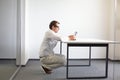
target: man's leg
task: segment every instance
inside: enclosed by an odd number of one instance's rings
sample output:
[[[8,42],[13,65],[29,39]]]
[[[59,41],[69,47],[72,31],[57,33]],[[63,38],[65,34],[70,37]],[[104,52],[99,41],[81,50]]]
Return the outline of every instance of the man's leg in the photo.
[[[49,69],[50,70],[63,66],[64,66],[66,61],[65,62],[65,58],[64,55],[55,54],[53,55],[48,56],[41,58],[42,67],[43,66]]]

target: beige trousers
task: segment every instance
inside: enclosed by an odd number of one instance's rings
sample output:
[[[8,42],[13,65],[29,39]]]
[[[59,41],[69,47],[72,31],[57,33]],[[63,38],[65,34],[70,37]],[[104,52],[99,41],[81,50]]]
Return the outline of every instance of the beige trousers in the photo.
[[[41,65],[51,70],[65,65],[66,64],[66,60],[64,55],[58,54],[52,54],[54,55],[50,55],[40,58]]]

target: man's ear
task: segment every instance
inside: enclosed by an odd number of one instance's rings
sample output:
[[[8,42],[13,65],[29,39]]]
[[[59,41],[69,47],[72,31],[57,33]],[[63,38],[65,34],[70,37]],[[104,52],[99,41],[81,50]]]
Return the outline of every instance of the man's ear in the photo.
[[[52,29],[54,29],[54,26],[52,26]]]

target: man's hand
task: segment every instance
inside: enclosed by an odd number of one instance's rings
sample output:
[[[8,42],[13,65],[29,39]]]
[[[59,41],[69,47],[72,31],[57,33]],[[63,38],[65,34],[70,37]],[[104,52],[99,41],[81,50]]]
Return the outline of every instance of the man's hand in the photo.
[[[69,35],[68,38],[69,36],[69,40],[76,40],[76,37],[73,35]]]

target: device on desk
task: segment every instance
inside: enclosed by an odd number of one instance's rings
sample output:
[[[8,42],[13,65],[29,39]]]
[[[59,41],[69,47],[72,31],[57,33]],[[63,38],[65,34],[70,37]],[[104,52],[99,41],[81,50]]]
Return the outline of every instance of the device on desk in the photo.
[[[69,40],[76,40],[77,30],[76,33],[75,31],[73,35],[69,35]]]
[[[74,33],[74,36],[76,36],[78,32],[76,30]]]

